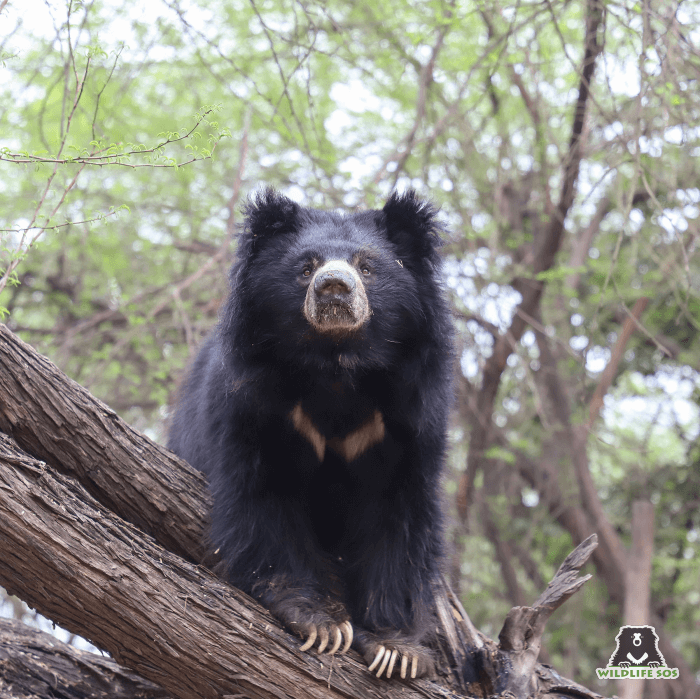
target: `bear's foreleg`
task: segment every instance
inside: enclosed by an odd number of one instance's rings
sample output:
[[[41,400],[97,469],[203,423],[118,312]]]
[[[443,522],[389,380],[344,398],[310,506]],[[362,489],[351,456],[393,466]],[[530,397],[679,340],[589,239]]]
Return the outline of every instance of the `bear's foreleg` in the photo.
[[[232,583],[257,599],[290,630],[304,639],[302,650],[316,649],[329,654],[346,653],[353,640],[353,630],[349,615],[338,594],[330,588],[333,580],[331,565],[313,545],[314,539],[303,516],[304,510],[291,498],[282,498],[270,493],[264,495],[231,483],[225,477],[216,481],[219,491],[214,501],[212,539],[225,564],[225,574]]]
[[[416,502],[398,495],[392,504],[379,504],[366,510],[363,519],[364,542],[357,545],[357,559],[348,568],[348,599],[353,619],[356,623],[355,645],[378,678],[385,674],[387,678],[396,670],[402,678],[414,678],[434,674],[435,656],[427,644],[435,633],[433,584],[437,577],[441,550],[439,534],[440,517],[433,512],[431,499]]]

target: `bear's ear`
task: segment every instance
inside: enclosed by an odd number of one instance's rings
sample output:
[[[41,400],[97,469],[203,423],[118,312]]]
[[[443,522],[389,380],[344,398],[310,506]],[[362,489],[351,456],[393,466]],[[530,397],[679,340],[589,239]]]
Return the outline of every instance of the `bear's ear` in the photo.
[[[253,249],[257,248],[257,243],[270,236],[294,232],[298,230],[300,205],[277,192],[270,186],[250,196],[242,210],[245,217],[243,228],[243,240]]]
[[[442,244],[440,234],[445,231],[445,227],[439,220],[437,208],[431,203],[419,199],[412,188],[401,194],[393,192],[383,209],[384,219],[389,239],[395,244],[400,255],[404,257],[414,257],[414,259],[427,259],[434,263],[438,260],[437,250]]]

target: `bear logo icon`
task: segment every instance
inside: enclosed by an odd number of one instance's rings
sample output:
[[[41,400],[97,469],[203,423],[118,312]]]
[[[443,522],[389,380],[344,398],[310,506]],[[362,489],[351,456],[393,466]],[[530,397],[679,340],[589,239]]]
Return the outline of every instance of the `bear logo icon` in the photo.
[[[609,661],[608,666],[615,666],[624,668],[635,667],[653,667],[666,666],[665,661],[658,648],[658,638],[652,626],[622,626],[616,638],[617,646]]]

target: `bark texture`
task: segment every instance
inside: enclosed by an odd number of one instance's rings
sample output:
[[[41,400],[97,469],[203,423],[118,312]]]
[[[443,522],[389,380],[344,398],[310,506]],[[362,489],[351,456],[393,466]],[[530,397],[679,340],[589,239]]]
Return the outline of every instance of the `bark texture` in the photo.
[[[284,631],[262,607],[203,568],[190,563],[157,545],[152,539],[102,506],[73,478],[56,472],[43,462],[21,452],[6,435],[0,439],[0,584],[58,623],[110,652],[116,661],[163,687],[173,697],[219,697],[233,694],[248,697],[448,697],[445,690],[428,681],[405,684],[376,680],[357,656],[332,659],[299,651],[300,641]]]
[[[80,697],[101,698],[162,698],[170,696],[165,690],[117,664],[109,658],[77,649],[49,634],[23,624],[16,620],[0,619],[0,698],[76,698]]]
[[[22,449],[67,474],[75,476],[91,495],[110,510],[155,537],[162,546],[195,562],[203,562],[205,555],[204,543],[205,521],[201,514],[209,512],[209,498],[204,477],[178,457],[133,429],[112,410],[63,373],[50,361],[14,335],[4,324],[0,324],[0,430],[13,437]]]

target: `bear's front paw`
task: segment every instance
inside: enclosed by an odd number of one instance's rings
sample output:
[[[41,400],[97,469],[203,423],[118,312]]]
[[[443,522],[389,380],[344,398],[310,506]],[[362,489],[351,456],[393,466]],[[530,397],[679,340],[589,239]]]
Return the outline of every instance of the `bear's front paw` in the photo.
[[[656,661],[652,661],[648,663],[648,665],[649,667],[654,668],[660,667],[661,663]]]
[[[349,621],[345,621],[339,624],[330,621],[325,623],[308,623],[304,625],[296,625],[298,633],[303,637],[307,637],[306,641],[300,648],[301,651],[306,651],[312,648],[318,638],[318,653],[323,653],[330,641],[331,646],[326,653],[333,656],[340,649],[340,654],[346,653],[352,644],[353,638],[353,628]],[[344,639],[344,643],[342,649],[340,647]]]
[[[426,647],[401,638],[384,640],[379,636],[362,634],[358,646],[371,672],[376,671],[376,677],[381,678],[383,674],[388,680],[396,670],[401,679],[413,679],[425,676],[432,676],[435,671],[435,661],[433,653]]]
[[[622,668],[628,668],[630,667],[630,663],[626,661],[622,661],[617,665]]]
[[[338,652],[343,655],[350,647],[353,641],[353,630],[346,608],[338,598],[330,594],[324,595],[310,586],[299,586],[282,577],[276,577],[259,585],[262,590],[258,595],[260,602],[264,605],[295,634],[305,640],[301,647],[301,651],[307,651],[317,645],[317,652],[332,655]]]

